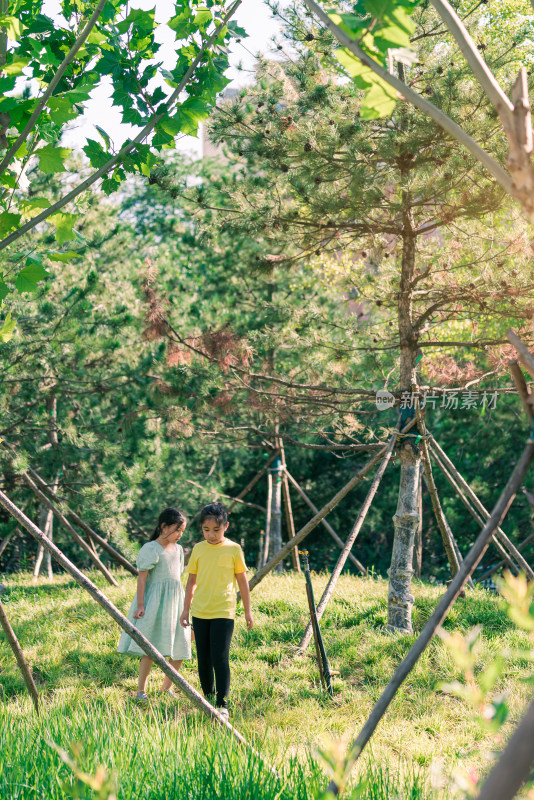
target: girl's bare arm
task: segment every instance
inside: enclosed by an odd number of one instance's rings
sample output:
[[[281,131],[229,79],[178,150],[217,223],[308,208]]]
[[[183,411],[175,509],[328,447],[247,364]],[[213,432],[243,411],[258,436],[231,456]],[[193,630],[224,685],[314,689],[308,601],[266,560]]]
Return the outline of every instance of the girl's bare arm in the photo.
[[[146,583],[148,575],[148,569],[143,571],[139,571],[137,583],[137,608],[134,614],[134,619],[138,619],[144,616],[145,611],[144,606],[144,599]]]
[[[251,604],[249,584],[245,573],[240,573],[235,576],[237,581],[245,613],[245,618],[248,631],[252,628],[254,623],[251,611]]]
[[[180,622],[183,627],[189,627],[189,613],[193,594],[196,583],[196,574],[189,574],[185,590],[184,607],[183,611],[180,617]]]

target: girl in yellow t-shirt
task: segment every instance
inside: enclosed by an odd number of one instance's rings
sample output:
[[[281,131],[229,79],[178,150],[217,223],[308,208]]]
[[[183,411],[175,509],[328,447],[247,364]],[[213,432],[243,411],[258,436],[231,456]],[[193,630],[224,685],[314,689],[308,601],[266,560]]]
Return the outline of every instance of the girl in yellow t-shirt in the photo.
[[[189,627],[189,613],[191,609],[193,631],[195,635],[200,683],[205,696],[216,694],[216,706],[224,719],[228,719],[227,701],[230,687],[229,649],[233,632],[236,607],[236,582],[239,589],[244,606],[247,629],[251,629],[254,624],[250,606],[250,594],[242,549],[238,544],[224,537],[229,525],[226,510],[220,503],[210,503],[201,510],[200,520],[204,541],[194,546],[187,569],[189,575],[185,591],[184,608],[179,620],[183,627]]]

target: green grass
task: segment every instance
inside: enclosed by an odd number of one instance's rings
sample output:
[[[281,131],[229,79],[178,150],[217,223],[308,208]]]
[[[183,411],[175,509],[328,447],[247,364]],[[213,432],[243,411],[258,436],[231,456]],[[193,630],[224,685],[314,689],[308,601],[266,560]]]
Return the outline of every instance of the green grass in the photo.
[[[9,592],[3,597],[9,617],[33,670],[42,698],[43,712],[37,720],[7,642],[0,638],[0,797],[57,799],[75,796],[72,772],[50,743],[75,752],[79,767],[93,775],[101,764],[118,778],[120,800],[183,798],[313,799],[328,780],[311,754],[313,746],[332,747],[335,741],[350,742],[360,729],[371,708],[415,637],[392,637],[385,632],[387,583],[344,576],[321,624],[332,668],[338,670],[332,700],[321,690],[312,648],[304,658],[294,657],[307,617],[303,578],[289,574],[268,578],[253,593],[254,628],[248,633],[239,615],[231,654],[233,686],[231,700],[235,725],[279,772],[280,780],[272,775],[267,765],[234,742],[183,700],[157,699],[156,692],[161,676],[154,670],[149,687],[152,702],[146,713],[132,706],[129,699],[135,690],[138,660],[115,653],[119,630],[102,609],[66,576],[32,585],[29,575],[4,576]],[[432,643],[397,696],[353,773],[356,780],[367,777],[364,800],[424,800],[435,797],[428,786],[431,765],[441,761],[446,775],[460,765],[484,772],[487,768],[486,753],[496,741],[478,725],[466,703],[438,692],[437,684],[459,676],[450,653],[439,639]],[[481,669],[503,648],[529,647],[527,635],[514,629],[500,598],[477,589],[458,601],[444,626],[451,631],[482,625],[483,633],[477,668]],[[508,661],[499,691],[506,688],[511,716],[501,735],[505,736],[528,700],[528,687],[522,680],[529,672],[529,664],[517,659]],[[415,582],[414,622],[417,631],[425,623],[443,589]],[[93,579],[120,609],[126,612],[135,590],[135,578],[117,572],[119,587],[113,589],[92,574]],[[198,689],[195,660],[184,665],[183,675]],[[313,578],[317,598],[328,577],[319,574]],[[83,797],[98,797],[88,788]]]

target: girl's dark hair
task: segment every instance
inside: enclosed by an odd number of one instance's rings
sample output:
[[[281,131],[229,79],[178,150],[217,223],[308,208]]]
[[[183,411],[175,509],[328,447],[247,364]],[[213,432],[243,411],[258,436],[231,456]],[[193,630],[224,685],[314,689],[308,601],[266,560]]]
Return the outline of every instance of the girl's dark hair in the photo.
[[[179,510],[175,508],[166,508],[159,516],[157,525],[150,539],[152,541],[158,538],[161,533],[161,526],[164,524],[169,526],[175,524],[182,526],[188,522],[184,514]]]
[[[206,519],[211,518],[215,520],[219,524],[226,524],[228,520],[228,516],[226,508],[220,503],[213,502],[203,507],[200,512],[200,524],[202,525]]]

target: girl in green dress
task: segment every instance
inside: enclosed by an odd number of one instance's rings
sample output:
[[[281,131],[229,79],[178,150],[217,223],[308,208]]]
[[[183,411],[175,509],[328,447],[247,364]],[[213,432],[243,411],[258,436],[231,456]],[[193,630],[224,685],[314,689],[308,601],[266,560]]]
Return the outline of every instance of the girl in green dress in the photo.
[[[179,621],[184,605],[184,591],[180,579],[185,566],[183,548],[177,543],[184,533],[187,522],[184,513],[174,508],[167,508],[160,514],[157,526],[149,542],[142,546],[136,562],[139,571],[136,594],[127,617],[163,656],[167,656],[172,666],[179,671],[183,660],[191,658],[191,641],[190,632],[182,627]],[[136,700],[147,702],[146,685],[152,661],[127,633],[123,632],[118,643],[118,652],[141,657]],[[161,690],[174,696],[169,678],[165,675]]]

